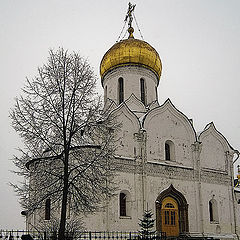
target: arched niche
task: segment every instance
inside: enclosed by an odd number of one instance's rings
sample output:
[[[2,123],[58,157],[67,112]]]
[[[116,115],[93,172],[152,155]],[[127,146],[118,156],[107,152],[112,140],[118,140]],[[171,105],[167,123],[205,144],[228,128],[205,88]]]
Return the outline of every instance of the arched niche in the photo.
[[[186,199],[183,194],[174,188],[172,184],[171,184],[168,189],[167,189],[160,193],[156,200],[156,230],[161,233],[163,224],[162,219],[162,210],[161,212],[163,201],[167,198],[171,198],[175,200],[178,206],[179,226],[179,234],[184,234],[189,232],[188,212],[188,204]]]
[[[205,128],[203,132],[199,135],[198,139],[202,146],[200,157],[201,166],[205,168],[212,169],[220,171],[228,171],[228,164],[226,156],[226,153],[234,151],[232,147],[230,145],[227,140],[216,128],[213,122],[210,122]]]
[[[119,107],[112,112],[111,111],[111,115],[116,122],[120,125],[119,129],[116,133],[116,139],[118,139],[116,147],[116,155],[124,157],[133,157],[135,156],[134,149],[136,149],[136,144],[137,144],[134,140],[134,134],[139,132],[140,127],[140,123],[138,119],[134,113],[129,109],[125,103],[124,101]]]

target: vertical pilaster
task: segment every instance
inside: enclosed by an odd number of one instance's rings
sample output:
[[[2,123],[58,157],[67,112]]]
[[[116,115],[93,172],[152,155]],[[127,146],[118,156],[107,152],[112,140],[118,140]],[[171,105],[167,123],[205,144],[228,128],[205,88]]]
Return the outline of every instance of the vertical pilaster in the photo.
[[[195,222],[196,220],[197,231],[202,234],[204,233],[203,211],[202,193],[201,184],[201,170],[200,155],[202,147],[202,144],[199,142],[195,142],[192,146],[194,172],[195,192],[195,197],[196,213],[196,217]]]
[[[143,200],[142,211],[143,214],[146,209],[147,209],[146,192],[146,182],[147,178],[146,173],[147,155],[146,148],[146,141],[147,135],[145,130],[140,130],[140,131],[142,135],[142,166],[142,198]]]

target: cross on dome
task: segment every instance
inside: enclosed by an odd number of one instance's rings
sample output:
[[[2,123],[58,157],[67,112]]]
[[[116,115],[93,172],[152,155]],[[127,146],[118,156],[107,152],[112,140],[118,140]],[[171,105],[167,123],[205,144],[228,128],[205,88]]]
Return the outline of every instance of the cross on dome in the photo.
[[[128,26],[129,38],[133,38],[133,34],[134,30],[132,26],[133,17],[132,14],[135,8],[136,4],[134,5],[129,2],[129,4],[127,5],[129,5],[127,13],[125,19],[125,23],[128,19],[129,20],[128,22]]]

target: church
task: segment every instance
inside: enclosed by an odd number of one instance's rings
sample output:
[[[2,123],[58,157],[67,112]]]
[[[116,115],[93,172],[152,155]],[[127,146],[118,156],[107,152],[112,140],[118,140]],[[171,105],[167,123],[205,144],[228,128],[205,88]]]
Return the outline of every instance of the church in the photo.
[[[116,173],[115,180],[118,184],[118,189],[114,197],[107,202],[103,211],[89,216],[85,220],[85,226],[88,231],[139,231],[139,221],[142,217],[145,210],[151,210],[155,221],[155,227],[158,232],[165,232],[168,237],[177,237],[183,234],[193,237],[213,237],[219,239],[239,239],[240,233],[240,190],[234,183],[234,173],[233,164],[239,154],[237,150],[233,149],[228,141],[216,128],[213,122],[209,123],[202,132],[197,133],[192,121],[168,99],[161,105],[158,101],[158,90],[162,69],[162,64],[158,52],[147,42],[134,38],[134,30],[132,26],[132,12],[134,7],[130,5],[127,16],[129,20],[128,27],[129,38],[116,42],[103,56],[100,66],[101,83],[104,90],[104,111],[116,118],[121,124],[121,129],[118,134],[119,140],[115,157]],[[238,175],[240,180],[240,169]]]
[[[104,92],[105,110],[117,118],[122,125],[116,155],[117,174],[116,181],[119,185],[119,189],[115,197],[108,202],[104,211],[88,218],[85,223],[88,230],[96,231],[135,231],[139,229],[138,223],[145,210],[152,210],[155,221],[157,231],[166,232],[167,236],[178,236],[186,233],[193,237],[212,237],[220,239],[239,239],[240,231],[240,193],[234,186],[233,162],[238,155],[238,151],[234,150],[228,141],[216,128],[213,122],[209,123],[202,132],[197,133],[191,120],[168,99],[161,106],[158,102],[157,87],[158,89],[162,68],[162,64],[158,52],[147,42],[134,38],[134,30],[131,24],[132,20],[131,10],[128,11],[129,22],[128,27],[129,37],[114,44],[103,56],[100,67],[101,82]]]

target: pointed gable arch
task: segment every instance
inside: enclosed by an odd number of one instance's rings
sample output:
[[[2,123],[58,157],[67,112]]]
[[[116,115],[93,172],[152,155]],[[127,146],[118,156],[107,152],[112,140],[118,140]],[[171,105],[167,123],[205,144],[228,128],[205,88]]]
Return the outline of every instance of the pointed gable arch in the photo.
[[[227,163],[227,159],[226,155],[228,151],[229,152],[233,151],[233,149],[230,145],[227,140],[216,128],[213,122],[210,122],[205,128],[203,132],[201,132],[198,138],[199,140],[202,144],[202,148],[200,156],[201,165],[203,168],[207,168],[222,171],[226,171],[228,170]]]
[[[204,129],[199,135],[198,139],[200,140],[198,141],[202,141],[207,135],[211,134],[215,136],[221,143],[225,150],[225,151],[229,151],[234,150],[232,146],[229,144],[228,140],[224,137],[222,133],[217,130],[213,122],[212,122],[208,124],[207,124]]]
[[[175,150],[174,157],[172,160],[177,162],[188,166],[192,166],[191,146],[196,140],[196,133],[190,120],[171,103],[169,98],[164,104],[149,111],[146,115],[143,121],[143,127],[147,133],[147,153],[148,161],[163,161],[167,160],[165,152],[165,145],[167,141],[172,142]]]
[[[107,98],[106,102],[104,106],[104,113],[107,114],[105,113],[110,113],[112,111],[117,108],[117,104],[112,100],[108,98]]]
[[[190,120],[188,119],[186,115],[185,115],[175,107],[172,103],[170,99],[167,99],[161,106],[154,108],[151,110],[149,112],[145,117],[143,124],[144,128],[148,128],[151,123],[151,120],[155,118],[156,116],[160,115],[165,112],[169,112],[169,114],[175,117],[184,125],[190,136],[192,141],[195,142],[196,140],[196,133],[194,128]]]
[[[118,118],[120,123],[124,116],[126,118],[133,124],[131,124],[134,129],[139,129],[140,127],[140,123],[138,119],[135,114],[131,111],[125,103],[124,101],[123,103],[119,105],[116,109],[114,109],[111,113],[112,116]]]
[[[125,103],[131,111],[147,112],[146,111],[146,109],[144,105],[135,95],[135,94],[132,93],[129,98],[125,101]]]
[[[136,148],[137,148],[137,144],[134,139],[134,135],[139,132],[140,127],[140,123],[136,115],[129,109],[125,103],[124,101],[123,103],[118,106],[115,110],[111,112],[111,116],[119,123],[121,124],[120,129],[117,133],[117,139],[119,139],[117,143],[118,145],[116,148],[116,155],[124,157],[134,157],[134,153]]]
[[[133,112],[138,116],[136,117],[141,117],[145,112],[146,114],[146,109],[144,104],[133,94],[131,94],[131,95],[125,102],[125,103],[132,112]]]
[[[169,197],[169,196],[173,198],[177,201],[179,205],[184,205],[182,206],[187,207],[188,204],[186,199],[182,193],[175,189],[173,185],[171,184],[168,188],[162,191],[157,198],[156,202],[159,204],[163,201],[164,198]]]

